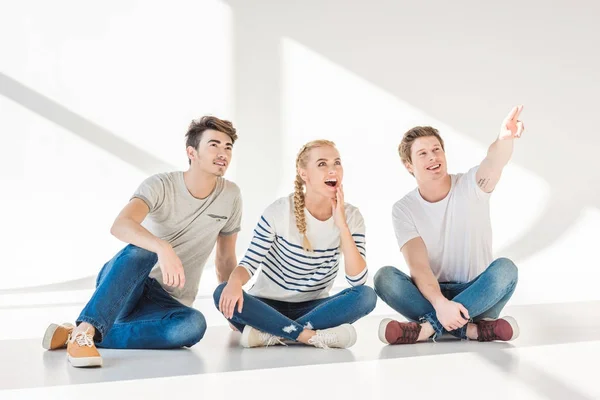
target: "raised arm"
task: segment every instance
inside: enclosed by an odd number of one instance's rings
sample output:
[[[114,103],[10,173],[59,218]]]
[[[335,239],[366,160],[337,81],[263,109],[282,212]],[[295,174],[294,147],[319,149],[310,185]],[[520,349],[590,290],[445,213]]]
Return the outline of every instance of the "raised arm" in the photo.
[[[421,293],[432,305],[436,312],[437,318],[446,330],[450,331],[461,327],[468,322],[469,314],[465,307],[458,303],[446,299],[441,292],[439,284],[430,267],[426,246],[421,237],[417,237],[410,240],[403,246],[401,250],[408,266],[413,280]]]
[[[491,193],[496,186],[501,176],[503,169],[509,161],[513,152],[514,139],[520,138],[524,130],[524,124],[518,118],[524,106],[515,106],[504,120],[501,127],[499,136],[495,142],[490,145],[487,155],[480,165],[477,171],[476,176],[477,185],[486,193]]]

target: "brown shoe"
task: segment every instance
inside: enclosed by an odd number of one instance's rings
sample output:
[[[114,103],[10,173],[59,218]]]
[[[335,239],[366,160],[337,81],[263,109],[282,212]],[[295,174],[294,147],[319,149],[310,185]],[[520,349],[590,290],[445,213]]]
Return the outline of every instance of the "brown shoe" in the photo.
[[[499,319],[486,319],[476,322],[478,335],[478,341],[482,342],[497,341],[511,341],[515,339],[519,336],[519,328],[516,321],[513,317],[507,316]]]
[[[77,367],[93,367],[102,366],[102,359],[93,341],[93,335],[86,330],[85,332],[73,332],[67,346],[67,357],[72,366]]]
[[[390,319],[385,319],[381,321],[379,328],[379,337],[382,342],[386,344],[413,344],[417,342],[421,329],[421,325],[415,322],[400,322]]]
[[[42,345],[44,349],[49,350],[53,350],[66,348],[71,333],[75,326],[69,323],[63,323],[62,325],[50,324],[45,333],[42,341]]]

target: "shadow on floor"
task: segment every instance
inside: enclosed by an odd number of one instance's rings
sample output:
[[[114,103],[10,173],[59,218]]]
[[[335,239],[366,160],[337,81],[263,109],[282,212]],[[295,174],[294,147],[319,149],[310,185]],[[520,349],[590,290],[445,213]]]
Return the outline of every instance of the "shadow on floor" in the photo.
[[[482,343],[449,339],[407,346],[384,346],[378,339],[376,333],[381,316],[370,316],[359,321],[355,324],[359,338],[357,344],[349,350],[320,350],[299,345],[270,347],[265,349],[244,349],[238,346],[240,334],[224,326],[210,327],[202,341],[191,349],[151,351],[141,350],[101,350],[104,360],[104,368],[88,370],[71,368],[67,363],[65,350],[46,352],[41,347],[39,339],[14,340],[0,341],[0,377],[0,389],[10,389],[104,382],[237,371],[352,362],[440,355],[458,353],[475,353],[504,370],[513,368],[514,362],[509,350],[519,348],[600,340],[600,302],[516,306],[508,309],[511,315],[515,316],[521,325],[521,337],[513,343]],[[552,379],[532,366],[517,365],[524,370],[527,384],[539,379],[543,382]],[[542,392],[553,387],[552,394],[569,394],[568,398],[583,398],[567,386],[556,383],[549,386],[544,384]],[[17,359],[27,361],[15,363]]]

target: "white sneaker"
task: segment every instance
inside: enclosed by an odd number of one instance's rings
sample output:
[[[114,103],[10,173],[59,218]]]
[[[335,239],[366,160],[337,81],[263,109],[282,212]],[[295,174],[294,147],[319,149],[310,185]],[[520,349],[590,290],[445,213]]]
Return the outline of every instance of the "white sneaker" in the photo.
[[[274,345],[285,345],[281,338],[265,332],[263,332],[248,325],[246,325],[242,333],[242,336],[240,342],[241,345],[246,348],[259,347],[266,347]]]
[[[352,346],[356,343],[357,337],[355,329],[351,324],[343,324],[342,325],[335,327],[316,331],[316,335],[309,339],[309,344],[319,348],[327,349],[328,348],[348,348]]]

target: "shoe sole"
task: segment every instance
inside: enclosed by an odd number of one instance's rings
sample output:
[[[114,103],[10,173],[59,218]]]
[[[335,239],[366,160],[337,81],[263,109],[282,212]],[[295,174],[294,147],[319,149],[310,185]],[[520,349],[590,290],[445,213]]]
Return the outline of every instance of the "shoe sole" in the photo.
[[[52,339],[56,331],[61,325],[55,324],[50,324],[46,331],[42,340],[42,347],[47,350],[52,350],[56,349],[65,348],[66,346],[57,348],[52,349],[51,346]],[[72,324],[68,323],[64,323],[62,326],[72,328],[76,327]]]
[[[511,339],[508,341],[512,341],[518,338],[520,334],[520,329],[517,322],[513,317],[508,316],[501,318],[507,321],[510,325],[513,331],[513,335]]]
[[[247,324],[243,331],[240,340],[240,345],[245,348],[251,348],[251,346],[249,346],[249,337],[250,333],[253,328],[248,325]]]
[[[385,332],[388,324],[393,321],[392,319],[388,318],[381,320],[378,331],[378,336],[380,340],[381,341],[385,344],[389,345],[390,344],[387,340],[385,336]]]
[[[357,341],[357,336],[355,328],[350,324],[343,324],[344,327],[350,335],[351,337],[351,342],[346,346],[343,348],[349,348],[355,345]]]
[[[102,367],[102,357],[72,357],[69,355],[67,355],[67,359],[72,366],[77,368],[98,367]]]
[[[518,338],[520,334],[520,329],[516,320],[516,319],[510,316],[505,316],[498,319],[502,319],[508,322],[511,327],[513,331],[513,333],[512,337],[507,341],[512,341]],[[484,318],[482,320],[488,321],[492,321],[495,319],[491,318]]]

